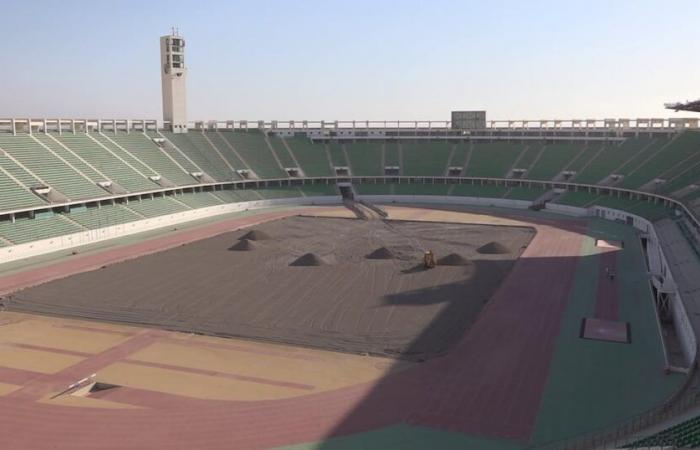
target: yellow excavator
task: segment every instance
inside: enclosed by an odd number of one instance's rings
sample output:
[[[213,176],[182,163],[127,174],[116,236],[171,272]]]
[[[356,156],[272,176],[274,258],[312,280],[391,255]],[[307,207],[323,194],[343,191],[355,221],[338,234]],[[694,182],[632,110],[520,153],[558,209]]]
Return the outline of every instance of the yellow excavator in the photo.
[[[427,269],[435,268],[436,266],[436,261],[434,253],[430,250],[429,250],[424,253],[424,267]]]

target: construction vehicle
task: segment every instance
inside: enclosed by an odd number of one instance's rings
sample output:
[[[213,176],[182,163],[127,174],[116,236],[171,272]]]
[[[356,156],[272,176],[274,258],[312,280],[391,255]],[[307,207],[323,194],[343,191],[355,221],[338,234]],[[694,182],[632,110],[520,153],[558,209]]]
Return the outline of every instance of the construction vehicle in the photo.
[[[434,253],[429,250],[424,253],[424,267],[427,269],[435,268],[436,266],[436,261]]]

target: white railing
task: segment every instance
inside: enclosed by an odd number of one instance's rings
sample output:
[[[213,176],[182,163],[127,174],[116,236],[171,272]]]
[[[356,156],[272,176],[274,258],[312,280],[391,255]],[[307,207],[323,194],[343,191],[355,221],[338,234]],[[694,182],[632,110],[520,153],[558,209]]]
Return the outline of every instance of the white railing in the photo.
[[[450,120],[308,120],[200,120],[188,122],[188,129],[243,129],[278,130],[352,130],[359,131],[380,130],[389,132],[395,131],[419,130],[424,132],[435,131],[462,131],[458,128],[454,128]],[[700,128],[700,118],[618,118],[616,119],[548,119],[488,120],[481,131],[553,131],[585,132],[590,131],[607,132],[642,131],[674,131]],[[49,131],[59,132],[96,131],[137,131],[162,129],[169,127],[169,122],[150,119],[95,119],[33,118],[0,118],[0,131],[20,132]]]

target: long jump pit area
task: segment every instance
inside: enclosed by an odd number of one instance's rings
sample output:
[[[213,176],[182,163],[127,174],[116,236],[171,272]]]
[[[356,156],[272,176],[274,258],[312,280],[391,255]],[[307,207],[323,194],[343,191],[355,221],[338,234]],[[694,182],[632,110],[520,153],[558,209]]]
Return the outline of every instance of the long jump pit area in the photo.
[[[230,219],[180,233],[56,261],[27,271],[0,276],[0,447],[5,448],[199,448],[254,449],[299,445],[303,448],[325,448],[334,438],[381,430],[398,433],[395,447],[375,444],[363,448],[402,448],[401,427],[418,427],[506,442],[505,448],[526,443],[532,433],[586,225],[581,221],[539,221],[527,216],[474,213],[417,207],[390,206],[388,220],[359,220],[343,207],[305,207]],[[427,250],[433,252],[438,266],[425,269],[422,258]]]

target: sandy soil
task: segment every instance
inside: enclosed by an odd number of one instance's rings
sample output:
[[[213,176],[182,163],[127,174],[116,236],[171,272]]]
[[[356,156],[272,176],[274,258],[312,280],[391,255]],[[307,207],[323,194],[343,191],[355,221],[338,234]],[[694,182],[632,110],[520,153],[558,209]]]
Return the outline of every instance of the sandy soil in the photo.
[[[255,229],[270,238],[253,241],[252,250],[231,250],[248,230],[235,231],[172,249],[48,283],[18,292],[5,302],[8,309],[155,326],[169,329],[222,336],[237,336],[342,351],[380,355],[420,360],[445,352],[463,335],[534,235],[532,228],[400,221],[366,221],[336,218],[291,217],[259,225]],[[468,265],[440,267],[424,271],[421,266],[422,254],[429,248],[439,258],[454,253],[468,260]],[[477,249],[493,240],[512,250],[506,254],[480,254]],[[374,260],[365,257],[380,247],[386,247],[394,258]],[[290,265],[308,252],[315,256],[301,259],[318,263],[314,266]]]

